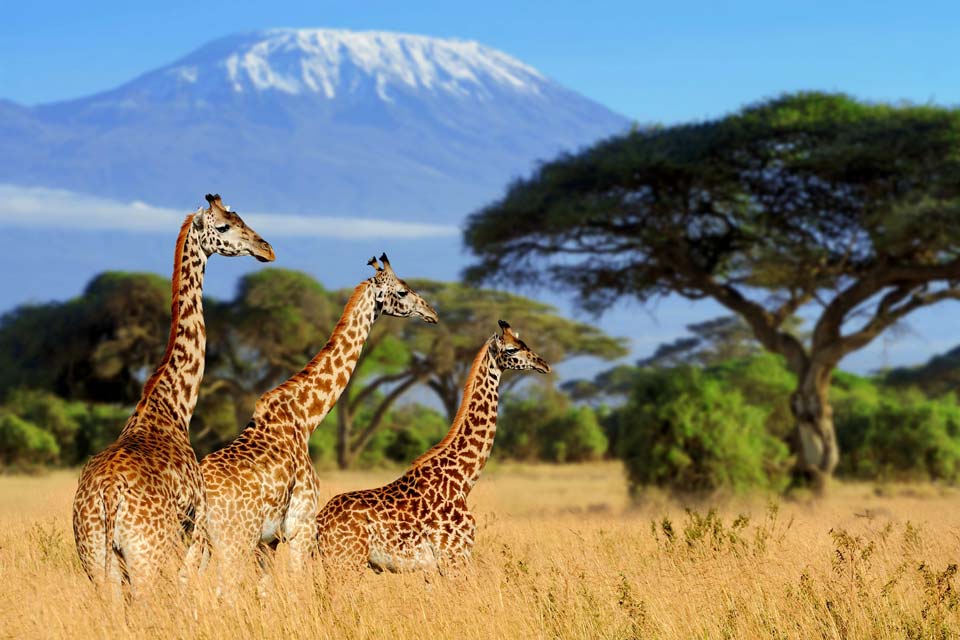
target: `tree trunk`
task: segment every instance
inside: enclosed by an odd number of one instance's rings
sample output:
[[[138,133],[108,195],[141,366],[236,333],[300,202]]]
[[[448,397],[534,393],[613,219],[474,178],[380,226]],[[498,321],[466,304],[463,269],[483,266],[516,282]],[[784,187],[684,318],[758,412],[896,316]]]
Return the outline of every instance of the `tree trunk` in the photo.
[[[460,398],[455,395],[445,395],[441,397],[444,407],[448,422],[452,424],[459,409]]]
[[[829,402],[829,393],[832,371],[832,367],[811,366],[798,378],[798,386],[791,398],[791,409],[796,421],[796,446],[798,471],[810,477],[814,490],[822,494],[825,490],[839,459],[838,447],[833,419],[833,412]]]

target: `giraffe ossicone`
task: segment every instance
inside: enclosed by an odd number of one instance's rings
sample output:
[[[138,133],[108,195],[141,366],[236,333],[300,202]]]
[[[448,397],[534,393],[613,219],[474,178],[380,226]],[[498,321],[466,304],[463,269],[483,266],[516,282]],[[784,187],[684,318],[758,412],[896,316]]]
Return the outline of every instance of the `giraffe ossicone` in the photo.
[[[461,405],[447,435],[436,445],[415,460],[400,478],[379,488],[349,492],[335,496],[319,512],[316,519],[319,552],[328,580],[357,573],[369,565],[377,570],[402,571],[458,568],[469,559],[476,534],[476,524],[465,500],[478,480],[489,456],[495,439],[500,377],[504,370],[532,370],[542,373],[550,373],[550,365],[528,347],[504,320],[499,322],[502,333],[487,339],[476,356],[466,381]]]
[[[374,257],[368,262],[376,271],[374,276],[360,283],[354,290],[328,342],[300,372],[259,398],[249,423],[232,443],[202,459],[200,466],[206,489],[207,505],[205,526],[209,548],[193,545],[187,566],[203,566],[208,555],[216,562],[221,587],[226,587],[253,566],[258,549],[280,542],[289,543],[291,561],[295,570],[303,567],[316,549],[315,517],[319,507],[318,480],[308,449],[308,438],[338,400],[349,381],[374,322],[381,315],[418,318],[429,323],[437,323],[437,312],[394,272],[385,253],[378,262]]]
[[[73,506],[73,526],[77,550],[84,570],[95,583],[108,587],[118,596],[126,579],[137,593],[149,588],[171,559],[181,557],[183,534],[195,535],[194,526],[203,517],[205,506],[204,493],[198,462],[189,441],[189,427],[204,370],[206,335],[202,304],[202,288],[207,258],[214,253],[230,256],[253,256],[265,262],[275,259],[274,250],[235,213],[225,210],[219,196],[207,196],[209,207],[186,216],[177,238],[172,281],[171,326],[167,347],[159,365],[145,384],[139,401],[116,441],[91,459],[81,471]]]

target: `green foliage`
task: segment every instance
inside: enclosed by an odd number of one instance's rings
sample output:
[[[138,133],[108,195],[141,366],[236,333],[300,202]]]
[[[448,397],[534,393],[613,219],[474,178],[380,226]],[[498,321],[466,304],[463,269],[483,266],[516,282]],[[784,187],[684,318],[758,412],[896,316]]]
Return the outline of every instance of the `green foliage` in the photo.
[[[102,402],[134,402],[138,397],[143,380],[162,355],[169,335],[170,282],[151,274],[107,272],[94,277],[80,297],[63,303],[20,307],[0,317],[0,396],[20,387],[46,389],[64,397]]]
[[[739,492],[749,489],[780,490],[786,484],[787,450],[783,443],[765,430],[765,410],[748,405],[738,390],[696,368],[682,367],[669,370],[646,370],[639,376],[626,404],[619,412],[619,455],[623,458],[632,491],[649,484],[681,492],[698,492],[720,490]]]
[[[18,389],[9,394],[4,405],[3,410],[33,425],[50,435],[57,444],[57,461],[71,462],[80,458],[77,439],[81,431],[81,418],[85,412],[85,407],[79,403],[69,403],[48,392],[22,389]]]
[[[2,413],[0,417],[0,458],[5,466],[15,465],[48,463],[54,461],[59,453],[59,448],[52,434],[17,416],[9,413]]]
[[[789,404],[790,395],[796,386],[796,377],[788,368],[782,357],[769,353],[759,353],[751,357],[730,360],[709,368],[709,374],[715,376],[725,385],[738,391],[748,405],[762,409],[767,414],[764,421],[766,432],[784,441],[791,436],[794,426],[794,421]]]
[[[450,426],[443,415],[437,411],[419,404],[409,404],[398,408],[391,413],[388,426],[384,431],[389,437],[385,439],[383,450],[384,457],[393,462],[403,464],[408,463],[426,451],[444,437]]]
[[[497,437],[495,441],[498,456],[520,460],[544,460],[554,462],[579,462],[598,459],[607,452],[607,439],[592,408],[572,406],[567,397],[549,388],[534,387],[521,394],[517,394],[507,399],[500,408]]]
[[[281,381],[288,375],[298,369],[323,346],[340,313],[340,306],[332,293],[328,292],[318,281],[306,273],[278,268],[268,268],[247,274],[240,279],[235,298],[221,313],[224,333],[229,334],[233,347],[229,364],[233,367],[232,374],[260,392]]]
[[[635,131],[543,165],[531,178],[513,184],[502,199],[470,217],[464,238],[480,259],[469,271],[470,278],[520,282],[543,281],[576,289],[595,309],[624,294],[644,299],[671,291],[693,296],[712,295],[710,279],[768,289],[827,290],[876,263],[931,264],[951,260],[960,240],[954,220],[960,194],[960,110],[935,107],[862,103],[842,94],[796,93],[757,104],[717,120]]]
[[[10,393],[4,404],[0,406],[0,414],[9,417],[7,426],[10,442],[20,442],[19,449],[12,444],[6,455],[13,456],[8,461],[30,463],[39,462],[71,466],[83,463],[87,457],[98,452],[115,439],[129,415],[129,409],[112,405],[94,404],[64,400],[49,392],[19,389]],[[42,460],[36,459],[36,452],[42,452]],[[55,443],[52,449],[47,446],[49,442]]]
[[[930,399],[915,391],[897,393],[862,382],[840,392],[834,401],[840,444],[847,453],[840,469],[841,473],[854,477],[880,479],[960,481],[960,406],[952,393],[937,399]]]
[[[715,120],[632,131],[542,165],[531,177],[513,183],[502,198],[470,216],[464,236],[477,261],[466,273],[467,281],[543,285],[577,294],[583,307],[600,313],[622,297],[644,302],[675,293],[695,301],[710,298],[741,316],[764,348],[786,357],[793,371],[806,379],[798,424],[807,437],[832,439],[832,433],[812,430],[808,408],[821,405],[825,382],[843,357],[865,346],[914,310],[960,296],[960,157],[960,108],[863,103],[845,95],[803,91],[768,100]],[[834,442],[796,449],[800,468],[829,476],[836,463]],[[697,338],[688,337],[666,347],[657,358],[673,364],[748,353],[701,354]],[[823,307],[809,342],[801,340],[788,327],[792,314],[816,301]]]
[[[77,465],[82,463],[89,457],[99,452],[116,439],[131,413],[131,408],[122,406],[102,404],[89,404],[71,403],[75,408],[79,429],[76,444],[75,455],[71,458],[62,458],[61,463],[67,465]]]
[[[400,406],[387,413],[383,421],[383,427],[375,434],[356,460],[356,466],[367,468],[388,465],[406,465],[445,436],[449,426],[444,416],[434,409],[414,403]],[[336,406],[312,436],[309,443],[311,457],[318,466],[325,468],[336,466],[336,435],[335,426],[337,421]],[[373,408],[366,404],[357,418],[362,425],[369,420]]]

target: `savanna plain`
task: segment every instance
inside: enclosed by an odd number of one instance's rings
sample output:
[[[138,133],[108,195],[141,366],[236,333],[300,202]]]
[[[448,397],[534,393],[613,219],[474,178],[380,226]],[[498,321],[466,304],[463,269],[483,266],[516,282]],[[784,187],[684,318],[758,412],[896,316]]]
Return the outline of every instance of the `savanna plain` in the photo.
[[[494,465],[481,480],[470,499],[480,527],[471,567],[458,575],[366,574],[358,582],[332,589],[318,570],[297,576],[283,569],[281,546],[265,595],[251,585],[229,602],[217,598],[211,571],[183,587],[175,584],[124,610],[100,598],[79,568],[69,520],[77,473],[64,471],[35,476],[0,476],[0,638],[223,638],[227,637],[396,638],[931,638],[960,637],[960,600],[956,575],[960,544],[960,491],[933,485],[837,484],[828,497],[682,499],[651,492],[631,502],[619,463],[560,466]],[[397,471],[322,472],[325,499],[340,491],[376,485],[394,478]]]

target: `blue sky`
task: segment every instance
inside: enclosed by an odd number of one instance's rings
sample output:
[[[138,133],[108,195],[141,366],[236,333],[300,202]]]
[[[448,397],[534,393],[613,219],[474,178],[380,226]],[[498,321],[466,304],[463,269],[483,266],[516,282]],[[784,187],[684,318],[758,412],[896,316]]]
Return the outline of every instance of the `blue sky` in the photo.
[[[183,2],[145,3],[125,1],[58,2],[7,2],[0,9],[0,97],[29,104],[80,96],[109,88],[185,54],[209,40],[229,33],[274,26],[307,26],[389,30],[474,39],[514,55],[570,87],[640,122],[673,122],[721,115],[753,100],[796,89],[843,90],[865,99],[960,104],[960,83],[958,79],[960,2],[738,2],[675,0],[670,2],[505,2],[497,0],[470,3],[442,2]]]
[[[125,1],[40,1],[0,3],[0,97],[27,105],[79,97],[111,88],[187,54],[208,41],[232,33],[271,27],[323,27],[383,30],[472,39],[507,52],[575,90],[641,123],[669,123],[719,116],[756,100],[797,89],[841,90],[863,99],[960,105],[960,37],[960,2],[758,2],[691,1],[651,2],[515,1],[486,0],[476,3],[391,1],[363,2],[167,2],[160,4]],[[950,303],[912,315],[905,326],[844,361],[843,366],[862,372],[893,364],[915,363],[955,345],[960,304]],[[683,325],[722,313],[718,305],[670,298],[648,310],[624,303],[603,316],[605,329],[621,334],[629,326],[633,348],[644,353],[681,334]],[[217,293],[225,295],[237,273],[224,271]],[[157,271],[164,272],[167,252],[157,246]],[[62,295],[79,290],[71,282]]]

